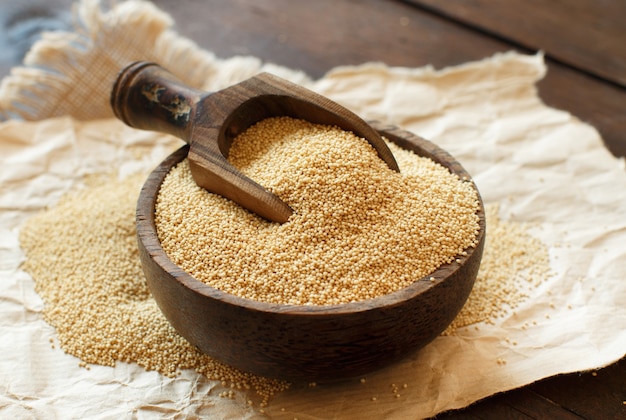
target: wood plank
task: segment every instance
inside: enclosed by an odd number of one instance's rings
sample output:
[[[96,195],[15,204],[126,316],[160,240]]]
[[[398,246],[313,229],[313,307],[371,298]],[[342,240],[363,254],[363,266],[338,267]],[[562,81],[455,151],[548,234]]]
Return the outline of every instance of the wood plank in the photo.
[[[626,87],[626,26],[624,22],[626,15],[626,1],[570,0],[566,1],[520,0],[495,1],[491,0],[408,0],[408,1],[494,35],[531,50],[544,50],[551,58],[576,68]]]
[[[480,35],[480,43],[466,36],[467,30],[426,13],[416,12],[415,7],[395,1],[363,0],[321,0],[309,2],[295,2],[288,0],[234,0],[227,2],[216,0],[199,1],[181,0],[174,4],[171,0],[154,0],[155,4],[167,11],[176,19],[178,32],[221,57],[228,57],[239,54],[251,55],[289,67],[306,71],[312,77],[320,77],[333,67],[341,65],[355,65],[370,61],[384,61],[387,65],[417,67],[430,64],[440,67],[464,63],[509,50],[509,45]]]
[[[607,367],[596,371],[558,376],[546,379],[530,386],[532,390],[561,405],[567,405],[569,410],[584,418],[626,419],[626,357],[618,362]]]
[[[340,1],[320,0],[313,2],[292,2],[288,0],[235,0],[231,2],[182,0],[174,4],[168,0],[153,0],[157,5],[170,13],[177,23],[176,29],[183,35],[195,41],[203,48],[214,52],[217,56],[252,55],[271,62],[303,70],[313,77],[320,77],[334,66],[359,64],[369,61],[381,61],[393,66],[421,67],[429,64],[439,68],[481,59],[496,53],[515,49],[523,53],[529,53],[507,43],[463,27],[404,2],[369,0],[356,1],[344,0]],[[579,118],[595,126],[601,133],[610,151],[618,156],[626,156],[626,118],[622,107],[626,100],[626,90],[578,73],[548,59],[549,72],[547,78],[539,84],[541,98],[551,106],[571,112]],[[312,25],[302,23],[313,20]]]
[[[540,419],[581,420],[582,417],[562,407],[530,389],[523,388],[521,389],[496,395],[474,404],[464,409],[446,412],[439,414],[434,418],[439,419],[456,420],[469,418],[485,420],[516,419]]]

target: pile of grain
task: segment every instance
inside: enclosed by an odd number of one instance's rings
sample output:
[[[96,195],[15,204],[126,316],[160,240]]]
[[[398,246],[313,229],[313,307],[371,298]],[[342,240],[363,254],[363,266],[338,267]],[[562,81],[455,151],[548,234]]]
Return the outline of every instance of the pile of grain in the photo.
[[[408,151],[396,149],[402,173],[390,170],[367,141],[343,130],[285,117],[262,120],[235,138],[228,159],[244,173],[277,195],[294,210],[294,215],[284,224],[271,223],[248,213],[232,202],[198,187],[193,180],[186,159],[171,170],[162,184],[157,201],[155,222],[162,247],[172,261],[196,278],[218,289],[244,298],[271,303],[302,305],[328,305],[352,302],[378,297],[401,289],[426,276],[443,264],[452,262],[477,242],[479,198],[472,183],[461,180],[442,166]]]
[[[233,369],[203,354],[177,334],[160,311],[148,291],[138,254],[134,218],[136,201],[145,176],[139,175],[124,180],[104,179],[90,187],[65,197],[55,206],[29,219],[20,232],[20,241],[27,257],[22,267],[35,279],[36,290],[45,302],[44,319],[57,330],[59,345],[65,352],[82,359],[81,365],[92,364],[112,366],[118,361],[138,364],[148,370],[155,370],[169,377],[175,377],[182,369],[193,369],[210,379],[220,381],[227,387],[255,390],[263,407],[273,394],[287,388],[287,383],[256,376]],[[226,392],[225,396],[234,397],[233,393]]]
[[[485,206],[487,229],[486,241],[480,268],[473,290],[463,308],[445,332],[448,335],[454,334],[457,329],[480,323],[494,324],[496,320],[508,314],[527,299],[529,290],[538,286],[553,274],[550,265],[547,246],[529,233],[525,226],[502,220],[499,216],[500,207],[496,202]]]

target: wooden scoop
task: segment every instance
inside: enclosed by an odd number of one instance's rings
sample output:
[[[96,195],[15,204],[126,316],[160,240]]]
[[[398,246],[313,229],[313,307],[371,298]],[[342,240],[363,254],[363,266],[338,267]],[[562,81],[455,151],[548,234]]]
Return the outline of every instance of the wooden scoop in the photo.
[[[268,220],[283,223],[293,214],[292,209],[275,195],[239,171],[226,160],[234,138],[252,125],[268,117],[287,116],[302,119],[315,123],[338,126],[366,139],[392,170],[400,171],[392,154],[378,132],[352,112],[323,96],[273,75],[262,73],[235,85],[213,93],[204,92],[189,87],[157,64],[148,62],[135,62],[123,69],[118,76],[111,93],[111,106],[116,117],[132,127],[169,133],[182,139],[190,145],[188,159],[193,177],[196,183],[207,190],[230,199],[245,208]]]

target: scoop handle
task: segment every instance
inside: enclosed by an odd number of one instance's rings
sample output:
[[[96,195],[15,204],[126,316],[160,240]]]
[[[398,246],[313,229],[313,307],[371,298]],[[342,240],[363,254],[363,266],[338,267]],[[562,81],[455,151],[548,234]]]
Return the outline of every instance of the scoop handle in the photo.
[[[191,134],[193,117],[196,111],[198,103],[202,96],[206,96],[207,92],[193,89],[178,79],[174,75],[155,63],[149,62],[134,62],[122,69],[118,75],[111,92],[110,102],[115,116],[128,125],[135,128],[169,133],[189,143]]]

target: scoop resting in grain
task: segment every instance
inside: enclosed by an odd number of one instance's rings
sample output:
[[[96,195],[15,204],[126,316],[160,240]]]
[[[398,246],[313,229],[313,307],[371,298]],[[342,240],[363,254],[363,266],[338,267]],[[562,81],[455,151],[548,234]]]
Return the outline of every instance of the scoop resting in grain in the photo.
[[[234,166],[281,198],[295,211],[285,224],[270,223],[250,213],[228,200],[205,191],[194,183],[186,160],[177,165],[163,181],[156,205],[156,224],[160,243],[172,261],[196,278],[218,289],[244,298],[271,303],[298,305],[333,305],[370,299],[399,290],[427,275],[443,264],[452,262],[469,247],[475,246],[479,225],[477,213],[480,203],[475,189],[440,165],[394,146],[394,153],[401,166],[401,174],[390,170],[366,141],[347,131],[286,117],[262,120],[236,138],[231,148],[229,159]]]

